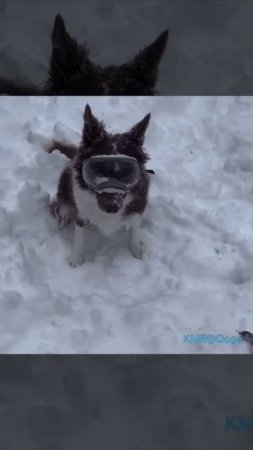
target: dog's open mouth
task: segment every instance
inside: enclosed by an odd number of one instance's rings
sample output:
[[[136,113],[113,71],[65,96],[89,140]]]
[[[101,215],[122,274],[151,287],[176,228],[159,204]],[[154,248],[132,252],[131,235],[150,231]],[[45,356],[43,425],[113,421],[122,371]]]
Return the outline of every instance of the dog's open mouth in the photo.
[[[126,196],[126,193],[114,193],[102,192],[104,193],[96,194],[98,205],[102,210],[108,213],[114,214],[116,213],[122,208],[123,202]]]

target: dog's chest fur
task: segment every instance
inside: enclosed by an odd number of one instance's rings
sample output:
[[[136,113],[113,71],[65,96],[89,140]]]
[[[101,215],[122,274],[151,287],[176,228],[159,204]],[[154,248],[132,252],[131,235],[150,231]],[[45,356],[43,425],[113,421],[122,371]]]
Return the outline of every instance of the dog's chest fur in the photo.
[[[99,229],[103,234],[108,236],[114,233],[122,228],[122,227],[129,228],[135,219],[136,214],[128,216],[124,216],[125,207],[131,202],[132,198],[132,194],[127,194],[124,200],[121,209],[117,213],[111,214],[106,212],[99,208],[97,201],[96,196],[91,193],[88,189],[81,189],[77,181],[73,175],[73,194],[78,215],[78,217],[84,221],[89,221],[91,225],[92,225]]]

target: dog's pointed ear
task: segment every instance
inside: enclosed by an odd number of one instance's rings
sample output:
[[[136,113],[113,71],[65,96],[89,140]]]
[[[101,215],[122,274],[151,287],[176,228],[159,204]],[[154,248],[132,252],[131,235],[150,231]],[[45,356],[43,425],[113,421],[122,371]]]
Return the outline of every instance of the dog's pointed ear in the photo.
[[[51,37],[52,37],[52,42],[53,46],[57,46],[61,44],[67,34],[64,21],[61,15],[59,13],[55,18],[53,29]]]
[[[75,75],[82,73],[85,66],[89,67],[90,63],[88,56],[88,49],[83,45],[79,45],[76,40],[72,38],[66,30],[65,24],[61,16],[57,15],[55,19],[51,37],[52,41],[52,51],[49,70],[49,79],[50,83],[57,87],[58,92],[63,88],[65,82],[71,79]]]
[[[149,113],[139,122],[133,127],[131,129],[128,133],[132,140],[133,140],[139,144],[143,145],[146,130],[147,130],[150,121],[151,115],[151,113]]]
[[[169,30],[166,30],[157,37],[155,41],[137,54],[135,58],[128,64],[130,71],[134,77],[140,81],[143,85],[148,87],[153,88],[155,84],[158,72],[159,65],[166,48],[167,43],[169,36]]]
[[[101,138],[105,133],[105,131],[103,123],[98,120],[93,114],[89,105],[88,103],[85,108],[84,115],[83,114],[84,121],[83,134],[83,138],[87,144],[91,144],[95,140]]]
[[[53,48],[60,50],[63,50],[67,43],[73,41],[72,37],[69,34],[66,30],[65,24],[63,19],[61,15],[59,14],[58,14],[55,19],[53,27],[52,36],[51,34]]]
[[[160,34],[155,40],[155,41],[143,50],[135,57],[136,63],[148,65],[151,65],[153,70],[157,68],[165,51],[169,35],[169,30],[166,30]]]

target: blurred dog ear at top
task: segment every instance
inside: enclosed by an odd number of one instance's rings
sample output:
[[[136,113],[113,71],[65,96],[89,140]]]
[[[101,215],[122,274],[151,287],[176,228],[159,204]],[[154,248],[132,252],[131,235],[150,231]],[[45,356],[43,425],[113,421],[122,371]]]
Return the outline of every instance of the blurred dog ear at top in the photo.
[[[169,33],[167,30],[160,34],[154,42],[136,55],[130,62],[118,66],[114,65],[108,66],[104,68],[93,63],[90,58],[88,49],[86,44],[78,44],[76,40],[72,38],[66,29],[65,23],[60,15],[57,15],[54,24],[52,35],[52,52],[50,62],[49,75],[46,87],[50,94],[59,93],[67,95],[154,95],[158,74],[159,66],[167,44]]]
[[[47,80],[41,89],[34,86],[22,86],[8,80],[0,79],[0,94],[15,95],[118,95],[154,95],[158,94],[156,88],[159,72],[159,67],[166,48],[169,35],[168,29],[162,33],[149,45],[141,51],[127,63],[119,65],[111,65],[106,67],[102,67],[96,64],[91,61],[87,45],[78,43],[69,33],[66,28],[63,18],[58,14],[54,21],[53,30],[51,35],[52,47]]]

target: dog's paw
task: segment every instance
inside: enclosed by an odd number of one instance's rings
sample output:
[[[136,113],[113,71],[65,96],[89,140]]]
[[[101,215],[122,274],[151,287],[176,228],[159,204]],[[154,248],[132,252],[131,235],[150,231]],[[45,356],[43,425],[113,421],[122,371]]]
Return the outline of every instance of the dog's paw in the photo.
[[[143,256],[143,244],[140,240],[136,241],[136,240],[133,242],[131,242],[130,247],[131,252],[134,257],[141,260]]]
[[[62,205],[59,209],[58,211],[57,218],[58,223],[61,228],[69,224],[73,221],[74,217],[74,211],[72,207],[68,205]]]
[[[78,254],[80,255],[73,254],[68,259],[68,264],[73,268],[79,267],[80,266],[84,263],[85,259],[84,255]]]
[[[60,229],[72,222],[74,218],[74,209],[69,205],[64,205],[66,204],[59,205],[57,201],[53,201],[50,205],[50,210],[51,214],[56,220]]]

